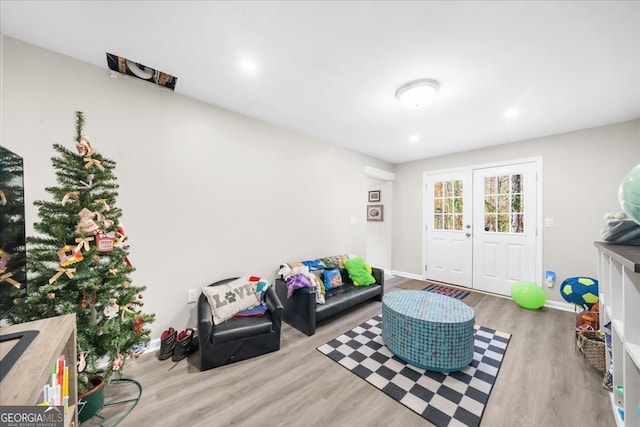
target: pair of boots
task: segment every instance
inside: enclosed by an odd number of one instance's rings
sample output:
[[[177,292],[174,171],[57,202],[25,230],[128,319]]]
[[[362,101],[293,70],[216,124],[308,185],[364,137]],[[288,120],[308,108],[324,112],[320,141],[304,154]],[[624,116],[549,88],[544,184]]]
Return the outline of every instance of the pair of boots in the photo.
[[[158,356],[158,360],[165,360],[171,357],[173,362],[177,362],[183,359],[197,350],[198,346],[197,340],[194,339],[194,329],[188,328],[178,333],[175,329],[171,327],[162,333],[160,350]]]

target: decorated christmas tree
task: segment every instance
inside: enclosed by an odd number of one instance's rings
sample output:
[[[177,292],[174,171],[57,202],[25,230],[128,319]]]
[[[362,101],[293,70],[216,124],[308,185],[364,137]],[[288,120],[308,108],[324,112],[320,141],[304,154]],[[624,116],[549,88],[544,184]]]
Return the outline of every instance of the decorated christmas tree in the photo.
[[[118,184],[114,175],[115,162],[102,156],[83,134],[84,114],[76,111],[76,129],[75,146],[72,151],[59,144],[52,145],[59,156],[52,158],[58,185],[44,189],[53,197],[51,201],[35,201],[40,221],[33,225],[38,235],[27,237],[28,294],[25,301],[10,314],[10,321],[17,323],[71,313],[75,313],[77,322],[78,386],[80,392],[90,388],[89,378],[99,376],[106,381],[114,375],[119,375],[126,359],[148,341],[151,333],[144,325],[154,320],[155,315],[142,313],[144,286],[133,286],[130,276],[134,269],[129,259],[129,245],[121,222],[122,210],[116,206]]]

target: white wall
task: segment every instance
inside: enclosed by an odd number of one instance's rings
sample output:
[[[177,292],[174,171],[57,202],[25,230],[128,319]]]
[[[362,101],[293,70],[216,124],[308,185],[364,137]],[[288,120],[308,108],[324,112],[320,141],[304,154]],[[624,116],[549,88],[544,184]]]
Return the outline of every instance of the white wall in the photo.
[[[599,239],[604,212],[621,211],[617,198],[617,189],[624,175],[634,166],[640,162],[640,120],[626,122],[483,149],[396,165],[396,180],[394,184],[394,208],[392,248],[394,270],[422,276],[422,211],[423,195],[422,178],[424,172],[540,156],[543,161],[543,218],[554,218],[554,228],[543,228],[543,250],[542,271],[555,270],[558,285],[567,277],[583,275],[597,277],[596,254],[593,242]],[[550,300],[563,301],[556,287],[546,290]],[[536,281],[542,283],[542,277]]]
[[[102,154],[117,162],[115,173],[120,185],[118,204],[124,211],[123,221],[131,247],[130,258],[137,269],[133,276],[134,283],[147,286],[145,311],[157,314],[157,321],[151,326],[154,339],[169,326],[179,329],[196,325],[195,304],[186,305],[187,288],[198,288],[227,277],[252,274],[273,278],[280,263],[345,253],[366,255],[368,226],[365,213],[370,180],[364,174],[365,165],[392,171],[394,166],[370,157],[325,144],[302,135],[211,106],[127,77],[111,78],[106,70],[4,36],[2,53],[1,144],[24,157],[27,234],[33,235],[32,224],[39,220],[32,201],[49,198],[43,188],[55,185],[55,176],[50,161],[53,143],[67,144],[71,149],[74,135],[74,110],[84,111],[86,118],[85,134]]]

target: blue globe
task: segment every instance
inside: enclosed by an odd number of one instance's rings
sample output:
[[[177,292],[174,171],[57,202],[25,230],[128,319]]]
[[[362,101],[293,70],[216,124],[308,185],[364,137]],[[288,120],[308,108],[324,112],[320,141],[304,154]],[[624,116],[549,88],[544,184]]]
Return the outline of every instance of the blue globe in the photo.
[[[637,223],[640,224],[640,164],[626,174],[619,187],[618,198],[621,206],[627,215]]]

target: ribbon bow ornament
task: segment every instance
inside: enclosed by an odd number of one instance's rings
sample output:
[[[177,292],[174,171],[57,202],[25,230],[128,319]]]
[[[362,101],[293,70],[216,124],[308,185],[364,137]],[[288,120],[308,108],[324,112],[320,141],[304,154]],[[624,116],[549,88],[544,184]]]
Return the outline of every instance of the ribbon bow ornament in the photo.
[[[15,280],[11,278],[12,274],[13,273],[6,273],[1,276],[0,277],[0,282],[5,281],[12,285],[18,289],[22,288],[21,287],[21,284]]]
[[[90,247],[89,242],[94,240],[94,238],[92,237],[78,237],[80,238],[75,238],[75,242],[78,243],[78,244],[75,249],[76,252],[80,251],[83,246],[86,252],[90,250]]]
[[[55,282],[62,274],[66,274],[69,279],[72,279],[74,276],[74,272],[77,270],[74,268],[58,268],[56,269],[57,273],[49,279],[49,284],[51,284]]]
[[[124,319],[125,312],[128,312],[134,314],[136,313],[129,308],[131,304],[129,302],[128,304],[121,306],[119,306],[119,310],[122,312],[121,315],[121,320],[125,320]]]
[[[64,206],[67,202],[78,202],[79,192],[77,191],[72,191],[65,193],[60,203]]]
[[[96,199],[95,202],[101,204],[103,209],[103,210],[108,212],[110,209],[110,207],[108,203],[107,204],[107,199]]]
[[[85,167],[87,169],[94,165],[103,172],[105,169],[101,162],[98,160],[91,157],[85,157],[84,160],[86,162]]]

